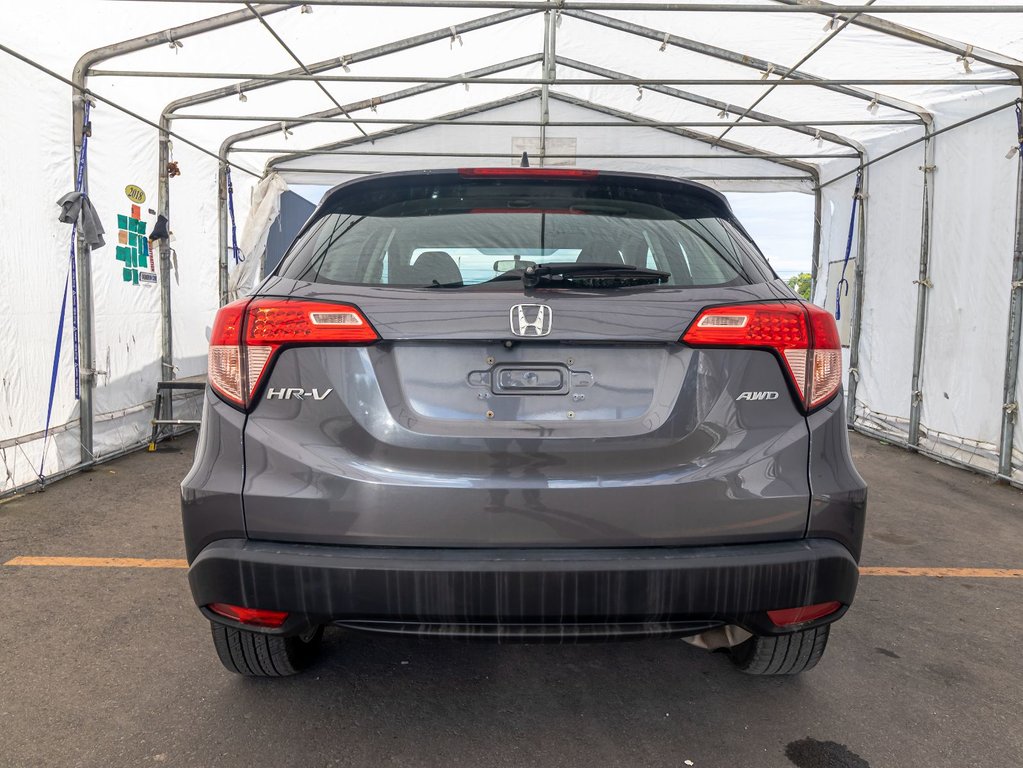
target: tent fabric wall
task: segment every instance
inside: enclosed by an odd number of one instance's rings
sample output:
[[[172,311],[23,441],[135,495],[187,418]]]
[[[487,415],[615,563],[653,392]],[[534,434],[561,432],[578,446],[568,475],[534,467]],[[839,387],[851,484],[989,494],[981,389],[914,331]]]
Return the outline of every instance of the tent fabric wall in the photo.
[[[930,114],[935,131],[1020,97],[1019,86],[978,85],[980,79],[1013,77],[978,52],[965,68],[961,56],[856,25],[846,26],[799,68],[820,77],[947,79],[942,85],[880,85],[855,95],[817,86],[765,88],[830,34],[820,14],[730,14],[640,10],[582,11],[553,4],[548,13],[479,8],[314,6],[312,15],[295,8],[258,6],[303,62],[336,61],[318,70],[330,75],[448,77],[492,67],[493,77],[540,78],[545,73],[545,50],[556,72],[547,119],[554,122],[711,122],[684,135],[667,127],[550,126],[543,132],[573,165],[701,177],[723,191],[816,191],[810,178],[819,174],[821,203],[820,273],[814,299],[821,304],[837,290],[826,266],[845,257],[855,178],[828,181],[868,161],[922,135],[921,114]],[[170,129],[232,163],[237,230],[245,232],[256,182],[275,170],[282,183],[333,184],[365,173],[414,168],[517,163],[519,148],[539,145],[542,89],[530,83],[418,84],[367,80],[323,83],[332,100],[311,81],[262,84],[242,94],[232,77],[133,77],[92,72],[88,87],[155,122],[173,101],[223,86],[227,93],[173,113]],[[66,318],[48,439],[43,446],[52,358],[68,261],[71,227],[57,222],[55,201],[73,187],[71,88],[20,61],[0,52],[0,286],[0,470],[0,494],[79,464],[79,403],[74,398],[72,321]],[[101,102],[93,109],[88,188],[106,227],[108,245],[91,255],[95,322],[95,456],[101,459],[145,440],[156,380],[203,372],[207,330],[218,305],[221,203],[218,160],[174,137],[171,155],[182,173],[170,180],[172,370],[161,365],[162,308],[159,282],[135,285],[117,259],[118,216],[131,211],[126,184],[147,192],[141,215],[151,229],[158,206],[158,130]],[[997,471],[1020,158],[1005,156],[1019,137],[1012,107],[935,138],[929,306],[923,333],[920,416],[922,450],[989,472]],[[295,69],[295,61],[240,4],[140,3],[80,0],[11,6],[0,42],[66,77],[85,51],[154,32],[155,45],[97,62],[93,70],[270,73]],[[854,424],[900,441],[908,438],[919,271],[924,151],[919,144],[868,167],[864,243],[857,228],[852,254],[864,269]],[[1017,58],[1023,41],[1020,17],[936,13],[883,18]],[[720,148],[696,139],[696,132],[715,137],[757,100],[756,110],[789,121],[849,120],[816,133],[794,127],[735,125]],[[178,48],[163,31],[215,15],[240,11],[245,21],[184,39]],[[756,79],[766,72],[764,85],[656,87],[661,79]],[[596,73],[645,79],[646,86],[575,82]],[[1023,429],[1014,430],[1014,479],[1023,483]],[[340,122],[278,122],[328,109]],[[407,128],[403,119],[446,117],[447,124]],[[349,122],[336,107],[370,99],[349,112],[366,125]],[[724,159],[747,148],[780,156]],[[465,126],[485,120],[519,121],[525,126]],[[487,17],[479,29],[458,34],[454,26]],[[195,399],[175,405],[179,417],[195,414]],[[430,38],[381,49],[394,41],[425,33]],[[842,297],[842,312],[854,312],[855,296]],[[676,154],[710,155],[701,159],[671,159]]]
[[[3,277],[0,281],[0,311],[5,319],[0,329],[0,490],[15,487],[36,477],[41,465],[51,369],[61,305],[68,273],[71,226],[57,223],[57,200],[73,188],[70,158],[70,120],[67,90],[43,74],[22,65],[6,61],[0,64],[0,108],[7,116],[8,105],[19,104],[19,120],[0,119],[0,232],[0,262],[3,266]],[[59,467],[72,465],[78,460],[77,403],[74,399],[72,322],[67,316],[51,420],[55,434],[47,444],[43,472],[50,473]],[[33,154],[32,166],[24,168],[24,157]]]
[[[1017,129],[1014,113],[1006,111],[974,123],[969,133],[953,133],[937,138],[935,206],[942,213],[934,218],[930,302],[925,339],[922,400],[922,422],[926,427],[925,445],[937,452],[985,470],[997,469],[997,445],[1001,428],[1004,351],[1006,320],[1008,316],[1014,240],[1015,199],[1008,191],[1014,189],[1018,163],[1004,157]]]
[[[21,62],[0,54],[0,232],[0,262],[5,277],[0,282],[0,309],[7,319],[0,328],[0,494],[66,471],[80,464],[79,401],[75,400],[72,302],[69,289],[49,430],[44,442],[54,348],[69,259],[72,225],[57,222],[57,200],[75,187],[72,154],[71,88]],[[157,205],[157,130],[100,103],[92,108],[92,135],[89,139],[88,192],[104,225],[106,246],[92,251],[96,366],[94,453],[99,459],[139,445],[147,440],[156,380],[170,377],[160,372],[160,286],[124,283],[122,262],[117,260],[118,216],[131,213],[124,187],[132,183],[147,192],[141,213],[151,229],[156,217],[147,211]],[[217,161],[180,144],[174,154],[185,171],[174,183],[180,195],[181,213],[174,221],[177,284],[172,292],[176,376],[205,372],[206,331],[217,308]],[[116,32],[90,21],[85,3],[63,15],[41,6],[18,8],[16,30],[43,24],[52,35],[18,40],[18,46],[66,75],[84,49],[146,32],[152,24],[180,24],[188,15],[168,7],[148,14],[125,14]],[[238,212],[247,215],[249,183],[241,173]],[[47,47],[46,40],[76,40],[83,50]],[[195,397],[176,414],[182,418],[197,417],[198,405]],[[150,93],[152,104],[162,106],[165,95]]]

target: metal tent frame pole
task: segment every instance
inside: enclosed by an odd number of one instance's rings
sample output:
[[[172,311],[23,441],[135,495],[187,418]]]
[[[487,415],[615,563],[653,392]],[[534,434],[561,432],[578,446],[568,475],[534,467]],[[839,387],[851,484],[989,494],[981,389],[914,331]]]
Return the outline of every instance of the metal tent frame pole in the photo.
[[[556,60],[555,56],[556,36],[556,23],[551,11],[545,11],[544,16],[543,66],[543,76],[545,80],[556,80]],[[547,156],[547,129],[550,118],[549,111],[549,91],[550,85],[541,85],[539,127],[539,145],[540,149],[538,160],[539,167],[544,167]]]
[[[257,122],[274,124],[273,131],[280,131],[281,122],[293,128],[297,124],[348,124],[428,126],[447,124],[443,118],[428,118],[392,117],[379,118],[324,116],[316,117],[310,115],[299,118],[289,115],[186,114],[173,116],[179,121],[190,121]],[[920,126],[920,120],[785,120],[774,118],[769,122],[752,122],[743,124],[738,128],[784,128],[796,130],[814,138],[818,136],[825,141],[855,147],[862,146],[845,138],[834,139],[837,134],[816,130],[814,126],[830,126],[889,125]],[[721,120],[698,120],[666,121],[638,118],[628,126],[714,128],[722,127]],[[456,125],[474,127],[499,126],[537,127],[542,124],[536,120],[477,120],[464,122]],[[548,121],[548,127],[599,127],[604,128],[623,127],[621,123],[594,121]],[[673,95],[669,86],[655,92]],[[655,91],[654,86],[644,86],[644,91]],[[436,88],[448,87],[445,83]],[[516,65],[521,65],[521,59]]]
[[[820,268],[820,262],[822,231],[823,191],[819,183],[814,186],[814,212],[813,235],[811,262],[810,300],[814,301],[817,291]]]
[[[159,271],[161,303],[162,308],[161,359],[160,380],[176,378],[173,357],[172,299],[170,278],[171,270],[170,236],[159,241]],[[170,221],[169,177],[168,166],[170,159],[170,138],[167,132],[165,119],[161,117],[161,129],[158,140],[158,213]],[[168,396],[161,400],[161,412],[156,418],[167,420],[173,419],[173,397]]]
[[[537,10],[578,9],[593,9],[623,11],[642,11],[712,13],[825,13],[829,14],[858,13],[868,10],[884,14],[995,14],[1002,15],[1023,13],[1023,5],[978,4],[974,5],[896,4],[874,8],[860,4],[829,5],[825,12],[814,6],[774,6],[750,3],[678,2],[587,2],[583,0],[308,0],[305,5],[357,7],[490,8],[504,8]],[[235,4],[239,0],[191,0],[196,3],[217,4]],[[296,5],[298,0],[266,0],[265,5]],[[151,2],[180,2],[183,0],[140,0]]]
[[[95,70],[94,75],[98,77],[143,78],[238,80],[265,80],[269,82],[311,82],[413,84],[423,83],[447,85],[515,85],[537,86],[606,85],[633,87],[655,84],[693,86],[759,86],[823,87],[843,93],[858,92],[857,98],[873,102],[877,95],[872,91],[865,91],[859,86],[954,86],[970,88],[980,85],[1015,85],[1019,82],[1014,78],[977,77],[966,80],[959,78],[901,78],[885,77],[863,78],[841,78],[805,77],[781,80],[765,80],[761,78],[635,78],[611,81],[583,78],[569,80],[517,77],[480,79],[463,76],[442,77],[413,75],[390,76],[378,75],[283,75],[242,72],[173,71],[166,70]],[[877,98],[879,105],[894,106],[884,100],[896,101],[890,97]]]
[[[929,125],[925,130],[923,164],[920,169],[923,174],[923,188],[919,266],[917,285],[917,301],[914,331],[914,345],[912,365],[910,414],[907,442],[910,446],[918,446],[920,438],[920,423],[923,395],[921,381],[929,291],[932,286],[929,276],[931,231],[931,213],[933,206],[934,185],[931,180],[935,169],[935,143]]]
[[[856,398],[859,376],[859,350],[862,327],[862,318],[864,295],[864,278],[866,262],[867,212],[869,178],[868,163],[861,166],[862,172],[859,197],[859,208],[857,232],[857,251],[855,272],[856,280],[854,295],[854,312],[851,324],[849,349],[850,355],[847,401],[847,424],[852,428],[856,415]]]
[[[321,149],[295,150],[284,148],[234,147],[231,151],[235,154],[287,155],[291,157],[326,155],[339,155],[381,157],[422,157],[429,158],[440,157],[478,159],[511,158],[513,153],[505,149],[485,152],[361,150],[335,149]],[[773,155],[757,150],[757,154],[673,153],[599,153],[545,154],[548,159],[570,159],[574,158],[595,159],[692,159],[737,160],[761,159],[769,160],[773,157],[783,156],[787,159],[815,160],[820,159],[845,159],[858,162],[859,155],[849,153],[795,154]],[[685,127],[675,124],[661,126],[651,124],[645,127]]]
[[[1019,406],[1017,392],[1020,360],[1021,332],[1023,325],[1023,126],[1017,138],[1020,150],[1017,154],[1017,181],[1015,215],[1015,231],[1011,278],[1011,293],[1006,348],[1001,431],[999,445],[999,466],[998,475],[1005,480],[1013,481],[1013,450],[1015,426],[1018,419]]]

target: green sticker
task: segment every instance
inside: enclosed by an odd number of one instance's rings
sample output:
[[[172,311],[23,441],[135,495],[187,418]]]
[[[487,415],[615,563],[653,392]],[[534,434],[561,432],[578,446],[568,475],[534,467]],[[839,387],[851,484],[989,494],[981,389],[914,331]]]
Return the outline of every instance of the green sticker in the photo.
[[[141,235],[145,235],[147,228],[147,222],[140,220],[137,222],[137,226],[136,231]]]
[[[117,217],[118,221],[118,229],[124,230],[128,230],[128,216],[119,213]]]
[[[116,259],[125,263],[128,264],[131,257],[131,248],[124,246],[117,246],[116,251]]]
[[[133,270],[128,268],[123,268],[122,273],[122,277],[124,282],[130,282],[132,279],[132,274]]]

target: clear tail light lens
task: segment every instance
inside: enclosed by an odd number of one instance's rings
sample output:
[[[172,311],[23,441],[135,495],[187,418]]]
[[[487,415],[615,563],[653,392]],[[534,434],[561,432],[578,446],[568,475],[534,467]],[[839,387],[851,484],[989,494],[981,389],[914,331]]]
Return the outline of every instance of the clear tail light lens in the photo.
[[[208,383],[221,397],[235,405],[244,406],[245,400],[243,393],[245,392],[242,364],[242,349],[241,342],[245,308],[250,300],[246,298],[224,305],[217,313],[211,334],[208,355]]]
[[[378,340],[378,335],[359,310],[350,305],[292,299],[258,298],[240,300],[224,306],[218,311],[211,336],[208,360],[208,380],[210,385],[222,398],[239,407],[247,407],[271,366],[275,354],[284,347],[302,345],[327,345],[369,343]]]
[[[812,304],[793,301],[720,306],[704,309],[681,338],[684,343],[699,347],[737,347],[770,349],[777,353],[805,408],[810,411],[826,403],[840,390],[842,380],[840,339],[835,321],[829,312]]]

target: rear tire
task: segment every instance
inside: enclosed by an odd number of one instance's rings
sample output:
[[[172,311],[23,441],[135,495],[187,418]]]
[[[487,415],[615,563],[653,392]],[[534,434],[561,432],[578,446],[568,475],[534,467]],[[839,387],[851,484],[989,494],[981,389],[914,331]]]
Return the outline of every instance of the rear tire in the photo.
[[[730,657],[737,668],[746,674],[766,676],[781,675],[795,675],[811,669],[817,665],[824,653],[829,635],[830,624],[819,627],[776,636],[754,636],[730,650]]]
[[[253,677],[279,677],[293,675],[305,669],[316,655],[323,633],[323,627],[319,626],[302,636],[283,637],[234,628],[211,622],[212,636],[217,653],[224,667],[233,673]]]

